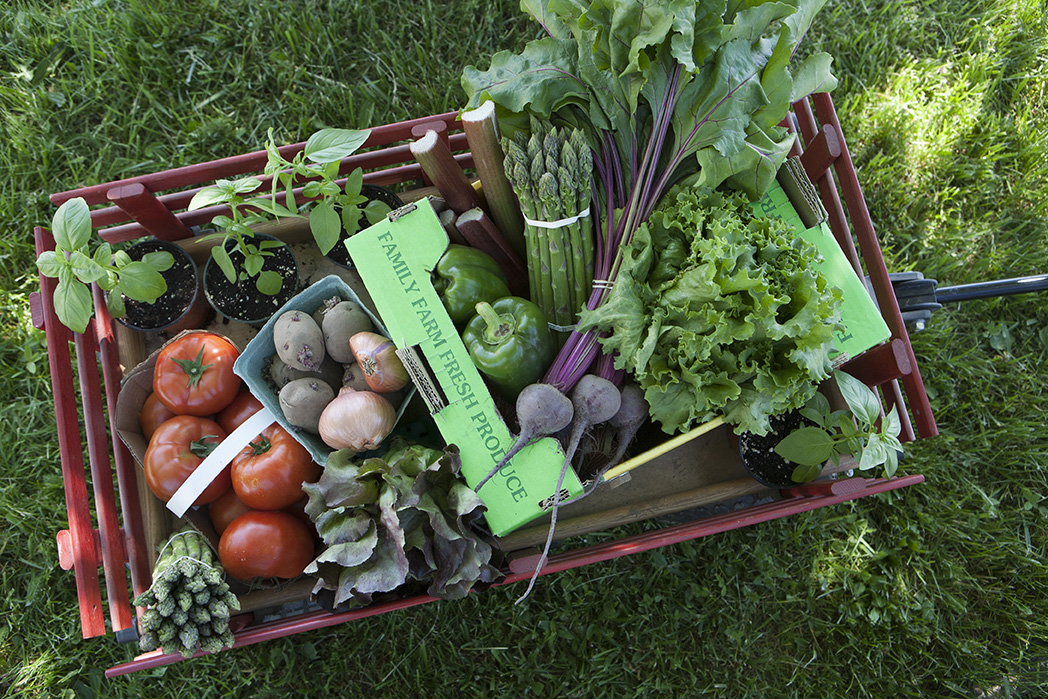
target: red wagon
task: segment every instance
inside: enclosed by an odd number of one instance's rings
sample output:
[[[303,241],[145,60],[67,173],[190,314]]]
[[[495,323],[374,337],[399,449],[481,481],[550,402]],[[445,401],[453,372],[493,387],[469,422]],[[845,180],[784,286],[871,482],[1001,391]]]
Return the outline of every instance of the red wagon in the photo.
[[[56,319],[53,303],[55,280],[41,277],[41,292],[32,298],[34,323],[46,333],[69,527],[56,535],[61,566],[75,573],[83,637],[101,636],[111,629],[119,640],[134,640],[136,611],[129,600],[148,588],[157,545],[177,524],[149,491],[130,452],[115,435],[115,407],[123,376],[148,355],[147,341],[110,319],[101,291],[94,289],[95,316],[84,334],[73,334]],[[600,489],[593,497],[560,511],[558,540],[748,495],[773,495],[773,500],[730,512],[554,554],[541,573],[550,574],[922,482],[922,476],[825,480],[774,493],[747,476],[722,427],[678,445],[668,443],[626,483]],[[795,149],[809,178],[817,185],[834,234],[859,276],[867,275],[892,338],[847,363],[843,368],[880,392],[886,409],[899,406],[903,442],[938,434],[907,332],[830,96],[821,93],[795,105],[788,126],[799,133]],[[262,172],[267,154],[262,151],[51,195],[54,205],[81,196],[93,207],[92,224],[104,240],[116,243],[149,236],[178,241],[201,262],[208,252],[192,237],[194,226],[210,221],[215,210],[185,211],[194,193],[215,180]],[[415,596],[335,615],[305,604],[312,584],[308,579],[279,590],[255,591],[242,598],[243,611],[235,620],[236,647],[435,601],[427,596]],[[361,166],[369,183],[402,187],[405,201],[428,194],[424,177],[408,150],[413,128],[437,121],[458,162],[467,171],[473,163],[455,112],[374,128],[362,151],[342,161],[342,173]],[[503,585],[528,578],[534,567],[533,547],[545,538],[546,526],[539,524],[509,534],[499,541],[511,562]],[[174,662],[182,658],[154,651],[106,671],[111,676]],[[35,229],[37,253],[54,248],[54,240],[46,229]],[[305,144],[282,148],[289,159]],[[281,607],[279,615],[263,613]]]

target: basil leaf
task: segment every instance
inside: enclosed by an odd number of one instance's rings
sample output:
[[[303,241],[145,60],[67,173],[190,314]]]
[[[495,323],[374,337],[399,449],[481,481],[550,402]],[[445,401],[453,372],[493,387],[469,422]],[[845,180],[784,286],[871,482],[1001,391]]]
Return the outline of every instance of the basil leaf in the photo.
[[[198,191],[192,198],[186,210],[192,211],[214,205],[228,203],[228,198],[227,193],[217,186],[213,186]]]
[[[306,158],[315,163],[327,163],[340,160],[354,153],[366,141],[370,134],[370,130],[328,129],[323,129],[310,136],[306,143],[303,152]]]
[[[361,168],[357,168],[348,175],[344,188],[345,194],[352,196],[359,195],[363,185],[363,174]]]
[[[226,250],[224,245],[220,244],[213,247],[211,251],[212,257],[230,283],[236,283],[237,277],[235,269],[229,254]]]
[[[878,434],[872,434],[859,460],[858,469],[863,470],[869,470],[887,461],[889,452],[886,446]]]
[[[393,210],[386,202],[375,200],[370,200],[363,210],[369,222],[373,225],[379,222],[388,214]]]
[[[133,261],[121,269],[119,273],[119,291],[129,298],[138,301],[152,303],[167,291],[167,285],[162,275],[155,269],[144,261]]]
[[[342,226],[339,215],[335,211],[333,205],[325,201],[314,208],[309,217],[309,223],[311,231],[318,246],[323,254],[328,254],[338,241]]]
[[[106,276],[108,271],[78,249],[69,254],[69,263],[73,272],[78,279],[86,284],[98,281]]]
[[[44,251],[37,259],[36,264],[39,271],[44,277],[54,278],[58,278],[60,268],[67,264],[64,258],[58,257],[54,251]]]
[[[246,255],[242,265],[243,270],[248,277],[254,277],[261,271],[265,262],[264,257],[256,252],[256,253]]]
[[[94,262],[103,267],[107,267],[112,264],[112,247],[108,242],[104,242],[97,247],[93,255]]]
[[[253,192],[259,188],[263,184],[261,180],[255,177],[245,177],[232,182],[233,191],[238,194],[245,194]]]
[[[92,230],[89,208],[84,199],[78,197],[67,201],[58,208],[52,220],[52,233],[59,248],[66,251],[76,251],[88,244]]]
[[[256,281],[256,287],[261,293],[272,296],[277,294],[281,290],[283,283],[283,279],[279,273],[270,270],[260,272]]]
[[[122,318],[126,313],[126,306],[122,294],[113,292],[107,295],[106,299],[107,307],[111,316],[115,318]]]
[[[822,470],[821,465],[798,465],[791,474],[791,479],[796,483],[806,483],[815,480],[821,474]]]
[[[123,250],[117,250],[113,256],[114,263],[118,269],[121,269],[132,262],[132,258]]]
[[[808,466],[820,465],[826,462],[834,451],[835,441],[825,432],[821,429],[813,427],[806,427],[795,430],[788,435],[775,446],[774,451],[780,456],[795,463]]]
[[[154,269],[160,272],[170,269],[174,264],[174,257],[170,252],[164,251],[154,251],[143,256],[142,262]]]
[[[858,379],[840,370],[834,372],[835,379],[843,397],[855,417],[866,426],[873,426],[880,417],[881,407],[876,394],[867,386]]]
[[[68,275],[62,274],[54,294],[54,304],[56,313],[60,321],[68,328],[75,332],[82,333],[86,331],[87,325],[93,313],[93,306],[91,293],[86,286]]]

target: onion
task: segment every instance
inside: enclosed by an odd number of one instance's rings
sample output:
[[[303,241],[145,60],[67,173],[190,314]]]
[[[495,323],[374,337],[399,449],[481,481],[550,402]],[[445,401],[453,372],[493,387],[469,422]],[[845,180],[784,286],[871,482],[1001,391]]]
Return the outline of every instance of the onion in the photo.
[[[368,391],[357,391],[348,387],[343,387],[338,394],[327,406],[322,413],[319,420],[319,433],[324,443],[335,449],[349,449],[355,452],[367,451],[376,448],[391,431],[395,423],[396,413],[390,402],[382,396]]]
[[[408,373],[401,360],[396,354],[396,347],[390,340],[376,333],[364,331],[354,334],[350,339],[350,347],[367,384],[371,390],[381,393],[395,392],[408,384]]]

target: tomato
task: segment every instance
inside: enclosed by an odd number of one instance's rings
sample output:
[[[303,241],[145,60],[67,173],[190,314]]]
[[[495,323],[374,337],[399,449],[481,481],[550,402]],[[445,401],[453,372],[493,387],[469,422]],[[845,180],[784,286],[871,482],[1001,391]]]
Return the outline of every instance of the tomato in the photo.
[[[143,405],[140,417],[140,421],[142,433],[149,440],[158,426],[176,415],[159,401],[155,393],[151,393],[147,398]]]
[[[263,407],[260,401],[248,390],[244,389],[240,391],[230,404],[217,415],[216,420],[221,427],[229,434],[237,427],[257,412]]]
[[[219,547],[220,562],[227,573],[236,579],[247,582],[255,578],[292,578],[301,574],[314,557],[314,540],[308,528],[292,515],[285,512],[253,511],[241,515],[231,522],[220,538]]]
[[[159,426],[152,437],[144,457],[144,470],[148,487],[160,499],[167,502],[182,484],[196,469],[206,456],[226,435],[218,424],[207,418],[181,415],[171,418]],[[200,505],[212,502],[231,487],[228,465],[205,489],[193,504]]]
[[[280,425],[274,424],[267,428],[236,456],[231,463],[231,475],[233,487],[240,499],[249,507],[260,510],[279,510],[293,504],[303,496],[302,482],[315,482],[321,474],[320,468],[313,460],[310,452]]]
[[[237,496],[234,490],[231,488],[208,505],[209,516],[217,534],[221,535],[232,521],[242,514],[253,510],[244,504]]]
[[[216,414],[230,404],[240,390],[241,380],[233,373],[233,365],[240,353],[231,342],[216,334],[202,331],[187,334],[174,340],[164,347],[157,356],[154,372],[153,389],[159,401],[175,414],[183,415],[206,416]]]

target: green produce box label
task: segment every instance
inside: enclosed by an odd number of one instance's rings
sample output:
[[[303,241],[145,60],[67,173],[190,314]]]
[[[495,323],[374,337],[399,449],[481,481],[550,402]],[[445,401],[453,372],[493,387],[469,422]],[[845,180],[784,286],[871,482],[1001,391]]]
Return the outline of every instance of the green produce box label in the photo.
[[[834,366],[838,366],[866,350],[887,340],[890,336],[890,331],[864,284],[851,265],[825,221],[810,227],[805,227],[783,188],[775,182],[765,197],[752,205],[757,215],[781,218],[796,229],[799,235],[816,246],[823,258],[819,268],[831,283],[841,288],[843,295],[841,310],[842,328],[834,335],[834,347],[829,356]]]
[[[350,238],[346,247],[389,333],[446,442],[458,446],[462,461],[462,474],[471,487],[485,477],[515,442],[431,282],[431,273],[450,242],[430,205],[425,201],[400,208],[382,221]],[[523,449],[479,491],[488,509],[486,519],[496,537],[511,532],[543,514],[549,508],[565,456],[557,441],[547,437]],[[565,497],[581,493],[583,488],[571,468],[564,480]]]

